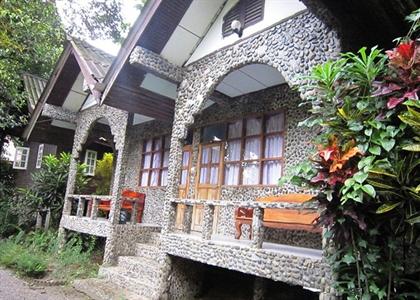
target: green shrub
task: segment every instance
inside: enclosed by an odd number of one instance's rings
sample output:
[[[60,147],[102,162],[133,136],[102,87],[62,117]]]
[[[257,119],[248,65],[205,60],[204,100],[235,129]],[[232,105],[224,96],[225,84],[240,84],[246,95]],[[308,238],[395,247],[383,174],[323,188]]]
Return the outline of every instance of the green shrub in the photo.
[[[42,275],[46,272],[48,266],[47,260],[43,255],[36,252],[32,252],[27,249],[25,249],[21,254],[17,256],[16,263],[16,269],[18,272],[20,274],[32,277],[38,277]]]

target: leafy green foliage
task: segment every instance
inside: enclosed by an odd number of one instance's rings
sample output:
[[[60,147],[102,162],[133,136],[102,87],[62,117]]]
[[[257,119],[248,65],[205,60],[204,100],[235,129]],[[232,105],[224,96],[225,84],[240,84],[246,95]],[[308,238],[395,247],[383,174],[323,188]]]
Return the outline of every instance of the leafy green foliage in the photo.
[[[32,174],[33,185],[29,188],[20,189],[19,206],[18,211],[24,211],[28,214],[45,209],[51,209],[53,224],[57,225],[61,217],[61,213],[63,206],[68,177],[71,155],[63,152],[57,157],[53,155],[44,156],[42,166],[40,170]],[[77,165],[76,190],[80,190],[87,184],[88,179],[84,174],[85,165],[79,164]]]
[[[113,153],[104,153],[103,158],[97,161],[97,164],[95,172],[95,176],[93,179],[94,183],[96,186],[96,195],[108,195],[110,191],[110,187],[113,173]]]
[[[349,299],[420,299],[420,248],[420,155],[418,150],[420,133],[419,104],[418,95],[420,83],[420,44],[407,38],[401,39],[399,45],[385,54],[375,48],[368,51],[364,47],[357,53],[346,53],[336,61],[330,61],[313,69],[311,76],[306,78],[309,83],[301,88],[302,92],[309,96],[308,102],[311,106],[311,116],[300,125],[320,128],[315,141],[319,148],[310,161],[297,168],[289,178],[292,183],[319,190],[317,198],[321,211],[318,224],[327,227],[326,236],[333,250],[329,251],[328,259],[337,279],[336,290]],[[419,22],[418,16],[415,23]]]
[[[96,238],[91,237],[85,242],[80,234],[72,236],[65,246],[59,250],[59,240],[56,232],[46,232],[36,231],[25,234],[22,232],[6,240],[0,241],[0,265],[14,269],[21,275],[33,277],[37,277],[44,276],[48,270],[52,270],[50,276],[56,279],[68,281],[69,282],[76,278],[83,278],[95,276],[98,269],[98,264],[91,260],[96,243]]]
[[[64,40],[64,31],[63,31],[55,10],[55,6],[49,1],[35,0],[31,1],[13,0],[6,0],[1,2],[0,11],[0,129],[4,130],[20,126],[26,122],[26,116],[24,108],[25,104],[25,97],[21,77],[23,72],[29,72],[47,78],[62,49],[62,45]]]

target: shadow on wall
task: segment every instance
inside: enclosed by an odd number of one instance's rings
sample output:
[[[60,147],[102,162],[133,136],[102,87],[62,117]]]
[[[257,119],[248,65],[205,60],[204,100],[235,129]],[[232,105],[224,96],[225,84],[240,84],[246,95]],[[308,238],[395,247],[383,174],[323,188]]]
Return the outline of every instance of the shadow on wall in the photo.
[[[171,299],[189,299],[212,300],[216,299],[221,300],[248,300],[253,299],[255,276],[225,269],[211,266],[185,259],[172,257],[173,263],[171,290]],[[289,285],[284,283],[263,279],[263,284],[265,291],[261,299],[272,300],[319,300],[319,294],[303,289],[302,287]]]

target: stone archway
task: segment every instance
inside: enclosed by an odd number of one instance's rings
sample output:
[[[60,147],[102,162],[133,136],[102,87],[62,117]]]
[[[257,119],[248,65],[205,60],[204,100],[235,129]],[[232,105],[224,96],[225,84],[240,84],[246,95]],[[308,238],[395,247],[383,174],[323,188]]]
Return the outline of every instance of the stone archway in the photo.
[[[77,170],[77,161],[83,146],[88,138],[90,131],[96,122],[101,119],[105,119],[108,123],[113,137],[117,154],[116,158],[113,185],[111,189],[114,200],[111,205],[111,210],[109,218],[112,223],[116,223],[119,215],[119,208],[116,200],[121,191],[122,182],[124,177],[123,171],[124,159],[126,156],[126,145],[125,141],[128,122],[128,112],[124,111],[104,105],[88,109],[79,113],[77,117],[77,123],[72,152],[72,158],[69,170],[69,176],[66,190],[66,194],[64,206],[63,215],[70,214],[71,204],[68,199],[68,195],[73,194],[75,190],[75,182]]]
[[[180,175],[180,164],[182,152],[182,140],[186,138],[188,127],[194,123],[194,118],[202,109],[205,101],[213,92],[218,84],[231,72],[252,63],[269,65],[279,71],[289,86],[297,85],[303,81],[301,76],[307,74],[312,67],[329,59],[337,58],[341,49],[338,34],[307,10],[286,20],[267,30],[231,46],[224,48],[193,63],[186,68],[183,80],[179,86],[175,109],[175,114],[172,134],[166,201],[178,194],[178,188],[177,179]],[[166,217],[167,223],[171,222],[171,216]],[[164,211],[169,214],[174,212]]]

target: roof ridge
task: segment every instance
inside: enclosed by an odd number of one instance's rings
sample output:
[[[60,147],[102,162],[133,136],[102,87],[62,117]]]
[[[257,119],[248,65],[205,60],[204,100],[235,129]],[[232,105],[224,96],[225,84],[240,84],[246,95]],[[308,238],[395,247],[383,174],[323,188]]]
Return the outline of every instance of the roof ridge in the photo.
[[[69,36],[68,38],[71,42],[72,39],[76,44],[80,44],[85,48],[91,48],[91,50],[97,52],[101,55],[107,57],[112,60],[116,57],[115,56],[109,53],[108,53],[101,49],[93,45],[85,40],[78,38]]]

